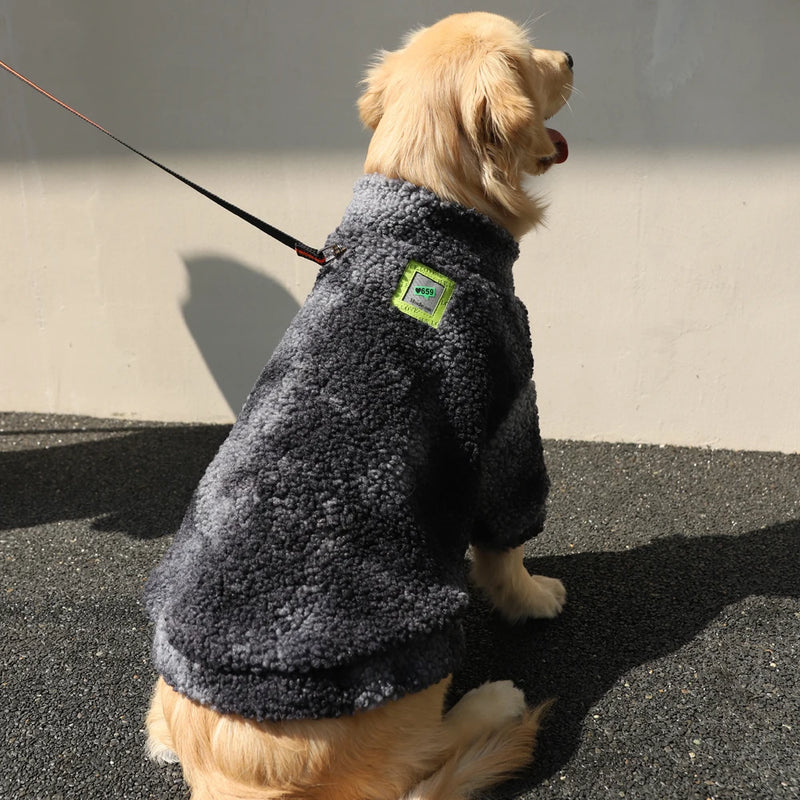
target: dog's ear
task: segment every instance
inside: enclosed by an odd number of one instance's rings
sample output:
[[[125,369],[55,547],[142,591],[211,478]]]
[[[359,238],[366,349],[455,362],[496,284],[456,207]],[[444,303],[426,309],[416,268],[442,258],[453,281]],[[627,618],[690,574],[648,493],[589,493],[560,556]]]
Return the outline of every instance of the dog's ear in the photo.
[[[521,55],[498,49],[487,54],[477,62],[462,84],[461,101],[461,116],[464,131],[481,164],[484,186],[489,195],[505,194],[504,187],[518,184],[519,172],[531,159],[552,155],[554,149],[530,90],[526,86]]]
[[[366,127],[374,130],[382,118],[384,109],[384,97],[390,71],[388,64],[394,54],[386,51],[382,51],[377,55],[373,64],[368,70],[362,84],[366,87],[357,103],[361,120]]]

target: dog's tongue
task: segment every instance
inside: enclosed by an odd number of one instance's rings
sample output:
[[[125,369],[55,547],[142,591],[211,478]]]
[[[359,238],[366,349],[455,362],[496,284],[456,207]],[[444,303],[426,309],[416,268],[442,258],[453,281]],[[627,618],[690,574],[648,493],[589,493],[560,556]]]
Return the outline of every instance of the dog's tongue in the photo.
[[[568,144],[564,136],[558,131],[547,127],[547,132],[556,148],[556,154],[553,160],[553,163],[560,164],[566,161],[568,157]]]

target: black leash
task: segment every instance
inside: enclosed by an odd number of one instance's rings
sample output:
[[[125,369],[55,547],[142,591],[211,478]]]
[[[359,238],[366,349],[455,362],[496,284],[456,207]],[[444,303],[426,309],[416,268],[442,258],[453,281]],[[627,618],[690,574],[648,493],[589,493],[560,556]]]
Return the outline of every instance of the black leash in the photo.
[[[81,113],[57,98],[0,60],[1,67],[41,94],[131,151],[212,201],[295,251],[297,255],[321,265],[323,265],[345,253],[345,248],[339,245],[333,245],[319,250],[312,248],[266,222],[222,198],[178,173],[130,145]]]

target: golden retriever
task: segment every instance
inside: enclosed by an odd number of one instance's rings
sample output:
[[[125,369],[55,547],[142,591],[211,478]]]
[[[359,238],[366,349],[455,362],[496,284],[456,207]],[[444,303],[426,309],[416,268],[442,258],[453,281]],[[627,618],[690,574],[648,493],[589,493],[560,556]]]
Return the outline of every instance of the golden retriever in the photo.
[[[523,694],[508,681],[488,683],[466,694],[449,712],[443,713],[449,678],[422,691],[351,716],[329,719],[262,722],[217,712],[178,693],[159,678],[147,719],[149,754],[156,760],[180,762],[194,800],[258,800],[300,798],[307,800],[450,800],[470,797],[529,764],[543,708],[527,709]],[[363,123],[374,131],[364,169],[425,187],[444,199],[480,211],[518,239],[541,220],[542,208],[522,187],[526,175],[537,175],[566,159],[566,140],[543,124],[564,105],[571,91],[572,58],[564,52],[533,49],[520,27],[492,13],[457,14],[409,36],[402,50],[383,54],[369,72],[358,106]],[[520,548],[504,552],[474,551],[472,578],[508,620],[557,616],[565,601],[564,587],[556,580],[527,574]]]

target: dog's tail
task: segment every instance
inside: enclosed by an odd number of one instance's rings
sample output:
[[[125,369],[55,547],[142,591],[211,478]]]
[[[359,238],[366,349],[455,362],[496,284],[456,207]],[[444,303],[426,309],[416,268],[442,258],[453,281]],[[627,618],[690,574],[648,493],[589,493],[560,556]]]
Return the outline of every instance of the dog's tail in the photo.
[[[475,794],[517,774],[532,761],[535,742],[542,718],[552,704],[551,700],[532,710],[528,710],[521,719],[508,723],[500,729],[488,732],[477,740],[455,752],[438,771],[420,783],[404,796],[401,800],[467,800]]]

